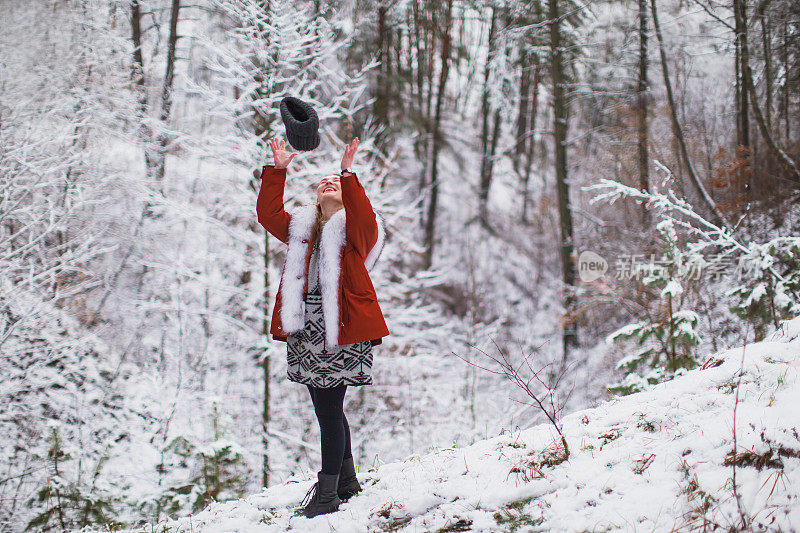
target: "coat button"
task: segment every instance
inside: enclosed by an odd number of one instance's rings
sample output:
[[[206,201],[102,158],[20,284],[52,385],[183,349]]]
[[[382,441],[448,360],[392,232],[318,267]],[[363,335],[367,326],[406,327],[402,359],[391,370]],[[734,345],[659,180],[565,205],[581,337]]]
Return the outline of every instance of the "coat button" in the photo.
[[[297,279],[299,280],[302,279],[303,276],[301,275],[297,275],[296,278]]]
[[[308,243],[308,239],[304,239],[303,238],[302,243]]]

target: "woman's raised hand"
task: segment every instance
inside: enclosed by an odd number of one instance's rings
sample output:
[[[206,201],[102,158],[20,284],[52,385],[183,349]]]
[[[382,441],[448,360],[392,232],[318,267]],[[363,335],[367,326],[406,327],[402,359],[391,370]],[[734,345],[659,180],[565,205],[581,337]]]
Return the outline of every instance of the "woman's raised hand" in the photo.
[[[287,154],[285,150],[286,143],[282,140],[278,141],[277,137],[272,137],[268,142],[272,150],[275,165],[275,168],[282,169],[287,168],[289,164],[292,160],[296,153]]]
[[[353,162],[353,160],[359,144],[359,138],[355,137],[351,143],[345,148],[345,152],[342,159],[341,164],[341,169],[344,170],[350,168]]]

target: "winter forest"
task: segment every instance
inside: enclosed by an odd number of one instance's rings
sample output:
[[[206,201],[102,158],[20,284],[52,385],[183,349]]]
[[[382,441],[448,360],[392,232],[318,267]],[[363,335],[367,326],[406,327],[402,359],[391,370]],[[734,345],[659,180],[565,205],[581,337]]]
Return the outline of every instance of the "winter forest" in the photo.
[[[0,0],[0,531],[425,531],[800,530],[800,236],[800,3],[785,0]],[[274,163],[268,140],[287,137],[278,104],[288,95],[310,103],[319,115],[319,148],[297,154],[286,174],[285,208],[314,203],[321,178],[338,171],[345,147],[356,136],[362,142],[351,166],[386,225],[385,247],[370,276],[390,334],[374,348],[373,385],[348,388],[344,401],[362,493],[321,518],[298,517],[296,510],[320,467],[320,428],[306,387],[287,379],[287,345],[268,334],[288,248],[260,224],[255,210],[264,166]]]

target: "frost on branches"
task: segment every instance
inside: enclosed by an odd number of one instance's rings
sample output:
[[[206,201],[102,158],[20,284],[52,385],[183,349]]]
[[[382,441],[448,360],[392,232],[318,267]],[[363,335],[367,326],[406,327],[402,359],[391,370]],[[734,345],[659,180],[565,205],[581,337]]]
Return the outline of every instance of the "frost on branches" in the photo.
[[[673,177],[667,168],[656,161],[656,166],[665,174],[659,186],[649,193],[606,179],[583,189],[603,191],[591,199],[590,204],[602,200],[612,204],[619,198],[629,198],[644,203],[655,212],[654,220],[661,220],[656,226],[663,249],[663,260],[654,265],[647,264],[638,268],[643,284],[660,289],[656,310],[644,309],[640,319],[613,332],[607,338],[607,342],[635,340],[638,350],[619,361],[617,367],[624,375],[623,380],[608,387],[611,392],[627,394],[643,390],[649,386],[674,377],[697,364],[693,350],[704,336],[698,331],[700,316],[689,307],[686,297],[689,290],[698,290],[699,269],[718,266],[723,260],[735,264],[735,286],[720,284],[706,284],[704,289],[719,292],[720,298],[727,298],[730,312],[748,321],[755,332],[755,340],[762,340],[769,325],[776,327],[780,321],[800,315],[800,237],[779,237],[762,244],[754,243],[745,244],[746,238],[741,231],[710,222],[696,212],[686,200],[681,199],[667,186]]]

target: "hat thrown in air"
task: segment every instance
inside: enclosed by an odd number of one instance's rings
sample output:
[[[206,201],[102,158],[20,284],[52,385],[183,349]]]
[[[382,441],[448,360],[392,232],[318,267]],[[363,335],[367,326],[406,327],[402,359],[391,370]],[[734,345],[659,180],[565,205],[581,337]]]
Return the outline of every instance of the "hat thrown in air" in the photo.
[[[318,132],[319,120],[316,112],[311,105],[295,97],[284,97],[280,104],[280,110],[282,119],[286,128],[286,133],[287,139],[293,148],[302,151],[309,151],[314,149],[320,144],[320,138]]]

